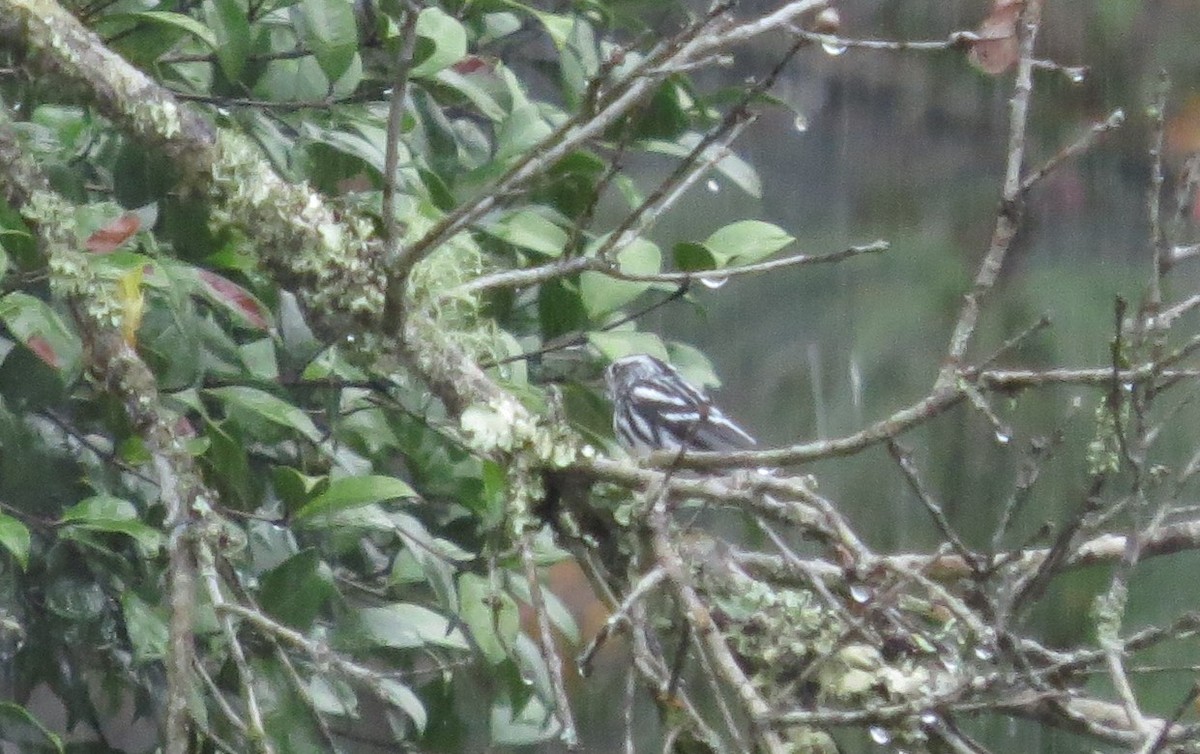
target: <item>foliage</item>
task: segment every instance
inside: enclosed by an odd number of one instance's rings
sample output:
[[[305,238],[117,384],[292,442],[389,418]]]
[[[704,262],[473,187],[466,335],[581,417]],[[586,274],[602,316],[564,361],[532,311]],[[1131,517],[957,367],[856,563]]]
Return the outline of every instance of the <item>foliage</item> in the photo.
[[[969,299],[930,394],[849,438],[736,457],[659,457],[635,466],[612,448],[607,408],[592,381],[600,364],[637,352],[668,358],[696,383],[717,382],[706,355],[640,325],[647,311],[734,276],[882,252],[882,243],[825,256],[784,255],[797,238],[770,222],[746,218],[664,243],[650,235],[655,221],[702,179],[759,197],[763,180],[729,146],[758,114],[783,108],[768,92],[785,63],[808,46],[840,55],[836,13],[811,0],[739,17],[723,4],[704,14],[647,1],[557,3],[552,10],[513,0],[353,3],[333,0],[72,3],[70,16],[51,0],[0,0],[0,190],[0,545],[5,607],[0,623],[14,703],[1,706],[0,736],[30,752],[69,750],[27,705],[43,689],[90,732],[89,750],[115,750],[104,731],[119,717],[151,720],[159,735],[139,744],[146,751],[348,751],[358,742],[442,752],[567,744],[612,734],[577,730],[561,661],[585,643],[559,582],[582,573],[613,618],[579,657],[585,672],[611,630],[630,628],[631,665],[650,692],[630,688],[622,707],[632,721],[636,698],[658,703],[657,749],[829,751],[832,725],[855,725],[879,743],[962,745],[953,716],[983,708],[1072,730],[1081,718],[1074,675],[1122,656],[1128,572],[1118,570],[1094,612],[1100,647],[1068,661],[1024,635],[1023,611],[1103,527],[1089,518],[1103,485],[1134,480],[1113,517],[1154,494],[1163,470],[1146,460],[1148,403],[1178,360],[1153,333],[1153,306],[1138,312],[1138,331],[1115,336],[1111,363],[1069,379],[1115,389],[1098,399],[1084,510],[1048,553],[971,552],[948,528],[913,459],[895,438],[952,410],[973,410],[1009,444],[994,398],[1051,380],[998,370],[966,349],[977,325]],[[834,458],[885,443],[910,487],[942,528],[942,548],[915,564],[873,554],[808,477],[719,471]],[[999,4],[985,24],[1010,33],[982,66],[983,43],[963,36],[944,45],[990,75],[1018,71],[1004,205],[972,295],[989,294],[1021,218],[1024,119],[1040,4]],[[681,504],[740,503],[753,511],[772,555],[738,555],[670,515]],[[787,41],[744,85],[721,87],[691,74],[719,65],[733,45]],[[1153,744],[1155,719],[1124,726],[1102,714],[1098,740]],[[1063,683],[1058,713],[1012,698]],[[1153,551],[1156,532],[1136,508],[1130,541]],[[655,184],[630,177],[629,163],[669,160]],[[799,555],[771,527],[783,524],[818,543]],[[1080,142],[1082,150],[1121,122],[1115,115]],[[681,615],[687,644],[664,650]]]
[[[212,495],[225,598],[257,606],[271,620],[374,670],[378,684],[357,687],[269,631],[237,657],[215,594],[202,589],[193,613],[198,671],[208,681],[189,702],[202,751],[244,735],[215,694],[243,699],[253,685],[272,751],[316,751],[332,745],[333,733],[364,719],[365,694],[384,704],[387,735],[454,750],[480,738],[525,745],[559,736],[546,662],[517,619],[530,594],[506,541],[514,472],[477,454],[478,425],[459,433],[414,374],[375,364],[347,343],[321,342],[291,298],[265,272],[253,235],[229,222],[210,196],[177,190],[181,169],[89,105],[61,96],[54,79],[10,76],[2,89],[6,108],[28,114],[12,127],[55,191],[72,201],[69,218],[88,295],[109,302],[103,316],[154,372],[163,403]],[[380,198],[387,172],[389,87],[406,76],[395,183],[401,245],[415,242],[451,212],[530,159],[536,144],[595,105],[604,82],[644,63],[646,52],[617,42],[645,32],[598,3],[556,13],[516,3],[449,3],[423,8],[314,0],[259,3],[207,0],[194,5],[80,4],[75,15],[113,50],[209,116],[218,128],[245,134],[289,182],[306,183],[381,230]],[[3,323],[0,544],[8,554],[6,630],[18,700],[43,683],[75,718],[96,726],[120,700],[136,701],[138,715],[163,715],[161,665],[168,646],[167,538],[161,484],[151,467],[155,454],[89,360],[90,340],[27,221],[10,208],[2,217]],[[512,295],[455,292],[482,273],[564,259],[606,260],[635,275],[659,273],[664,254],[639,234],[615,244],[612,230],[591,221],[601,200],[641,206],[643,189],[614,168],[623,154],[700,151],[738,183],[757,191],[752,169],[733,156],[719,157],[702,136],[718,115],[682,75],[670,75],[631,116],[543,167],[528,189],[478,218],[477,232],[442,243],[412,274],[412,307],[422,307],[476,358],[498,360],[555,337],[594,343],[606,357],[674,348],[628,323],[613,327],[623,308],[671,285],[586,273]],[[766,223],[740,223],[675,255],[692,270],[755,261],[790,243],[791,237]],[[464,716],[457,676],[470,668],[490,676],[488,703]],[[520,361],[498,370],[508,388],[541,402]],[[555,609],[556,631],[578,639],[569,613]],[[537,546],[544,563],[563,557],[547,540]],[[711,374],[699,354],[688,352],[693,373]],[[49,734],[31,748],[62,749]],[[415,34],[411,59],[403,57],[408,33]]]

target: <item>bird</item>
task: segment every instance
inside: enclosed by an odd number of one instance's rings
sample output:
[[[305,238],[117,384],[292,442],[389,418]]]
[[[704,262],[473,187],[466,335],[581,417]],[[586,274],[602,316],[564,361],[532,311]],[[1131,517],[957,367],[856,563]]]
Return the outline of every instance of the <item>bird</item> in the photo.
[[[674,367],[655,357],[645,353],[626,356],[611,362],[605,370],[605,380],[609,397],[613,404],[613,431],[619,443],[633,455],[643,457],[656,450],[677,451],[732,451],[749,449],[756,445],[755,439],[724,413],[703,390],[691,384]]]

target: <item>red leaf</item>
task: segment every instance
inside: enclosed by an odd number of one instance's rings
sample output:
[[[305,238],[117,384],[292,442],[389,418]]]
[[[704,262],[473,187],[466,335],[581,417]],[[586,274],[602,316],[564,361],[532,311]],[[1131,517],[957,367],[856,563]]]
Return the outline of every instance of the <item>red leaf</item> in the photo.
[[[263,313],[261,305],[250,293],[240,286],[213,272],[201,269],[198,273],[201,280],[214,298],[243,316],[251,325],[265,331],[270,329],[270,325]]]
[[[36,356],[48,365],[56,369],[61,366],[61,361],[58,355],[48,341],[40,335],[34,334],[29,337],[25,344]]]
[[[468,55],[450,66],[459,74],[467,75],[484,70],[492,70],[492,64],[482,57],[474,55]]]
[[[139,230],[141,222],[138,216],[132,213],[126,213],[90,235],[85,244],[87,250],[94,253],[110,253],[118,248]]]

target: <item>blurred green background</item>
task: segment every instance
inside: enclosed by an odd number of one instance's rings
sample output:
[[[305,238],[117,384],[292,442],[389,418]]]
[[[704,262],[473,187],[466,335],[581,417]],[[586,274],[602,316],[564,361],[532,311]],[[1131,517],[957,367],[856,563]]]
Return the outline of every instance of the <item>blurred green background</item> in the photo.
[[[719,176],[700,183],[658,223],[651,236],[663,247],[700,238],[736,218],[760,218],[777,224],[798,237],[796,250],[818,255],[883,238],[893,247],[884,255],[735,279],[716,291],[696,286],[692,303],[678,302],[649,316],[641,326],[697,346],[711,358],[723,383],[717,400],[768,447],[848,434],[928,394],[961,302],[989,241],[1000,197],[1013,75],[990,76],[970,66],[961,52],[888,52],[851,49],[835,57],[816,47],[801,52],[773,91],[803,115],[782,108],[768,109],[735,146],[760,172],[765,190],[758,201]],[[1047,3],[1037,56],[1089,71],[1080,83],[1060,71],[1038,70],[1027,144],[1027,168],[1038,166],[1119,107],[1127,123],[1086,154],[1063,164],[1029,194],[1026,214],[997,291],[988,301],[971,354],[980,359],[1046,314],[1053,324],[998,361],[999,367],[1102,366],[1109,364],[1116,296],[1137,310],[1151,271],[1147,194],[1153,123],[1147,112],[1158,94],[1160,69],[1168,74],[1164,209],[1174,209],[1174,182],[1184,157],[1200,148],[1200,2]],[[1062,522],[1081,505],[1101,389],[1062,387],[994,397],[993,408],[1014,431],[1011,442],[998,442],[994,426],[970,407],[959,407],[903,438],[957,529],[974,546],[985,547],[1032,444],[1062,434],[1006,544],[1019,545],[1045,523]],[[885,552],[933,548],[942,539],[883,447],[806,468],[873,547]],[[977,27],[989,3],[895,1],[840,5],[843,35],[850,38],[943,39],[952,32]],[[1136,569],[1126,629],[1162,622],[1200,603],[1200,583],[1187,577],[1200,563],[1196,553],[1151,560]],[[1109,570],[1097,567],[1057,579],[1028,630],[1054,647],[1090,641],[1092,599],[1107,587]],[[1134,665],[1171,667],[1136,675],[1138,695],[1157,715],[1171,712],[1194,682],[1195,641],[1184,641],[1138,656]],[[1179,469],[1198,447],[1196,388],[1188,383],[1160,396],[1154,418],[1170,417],[1151,452],[1152,461]],[[1005,751],[1078,751],[1082,741],[1019,723],[991,722],[978,731]],[[705,86],[731,86],[775,61],[781,46],[743,50],[731,66],[700,79]],[[1168,303],[1195,292],[1199,262],[1177,266],[1164,293]],[[1194,217],[1184,217],[1176,241],[1196,241]],[[1196,332],[1194,314],[1177,325],[1173,343]],[[663,174],[663,165],[641,164],[645,184]],[[874,750],[875,744],[854,738],[844,750]],[[1114,497],[1127,487],[1119,478],[1110,488]]]

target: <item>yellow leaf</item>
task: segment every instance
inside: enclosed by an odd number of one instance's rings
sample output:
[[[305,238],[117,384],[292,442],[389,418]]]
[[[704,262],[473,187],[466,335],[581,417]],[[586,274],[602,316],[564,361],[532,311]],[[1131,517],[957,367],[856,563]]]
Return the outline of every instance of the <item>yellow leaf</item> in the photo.
[[[120,276],[117,281],[117,296],[122,315],[122,333],[125,341],[132,347],[136,347],[136,335],[144,313],[145,304],[142,288],[144,270],[142,266],[137,266]]]

